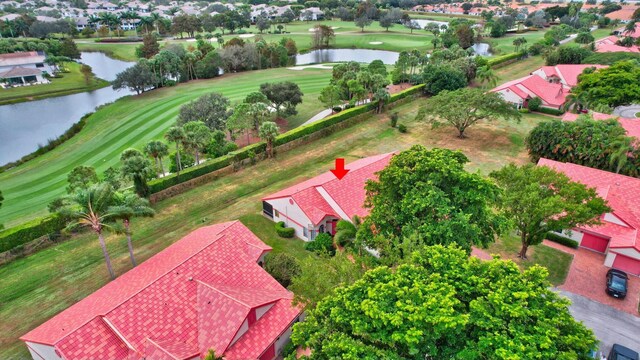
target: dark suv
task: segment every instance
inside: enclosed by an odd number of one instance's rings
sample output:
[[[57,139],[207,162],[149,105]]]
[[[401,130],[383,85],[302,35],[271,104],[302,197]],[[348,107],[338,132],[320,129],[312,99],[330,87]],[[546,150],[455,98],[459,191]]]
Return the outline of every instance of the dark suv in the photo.
[[[620,270],[614,269],[610,269],[607,273],[606,280],[607,278],[606,288],[606,292],[610,295],[617,298],[624,299],[627,293],[628,281],[628,277],[626,273]]]
[[[608,360],[639,360],[639,354],[636,352],[630,349],[618,344],[614,344],[609,355]]]

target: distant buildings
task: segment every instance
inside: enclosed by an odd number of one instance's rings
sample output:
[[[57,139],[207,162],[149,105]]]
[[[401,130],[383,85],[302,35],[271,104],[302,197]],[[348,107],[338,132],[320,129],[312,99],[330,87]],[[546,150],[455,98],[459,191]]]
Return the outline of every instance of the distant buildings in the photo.
[[[33,52],[21,52],[4,54],[0,54],[0,79],[5,79],[5,82],[11,85],[21,85],[47,83],[49,82],[43,75],[52,73],[52,69],[45,62],[46,55],[42,52],[31,51]]]

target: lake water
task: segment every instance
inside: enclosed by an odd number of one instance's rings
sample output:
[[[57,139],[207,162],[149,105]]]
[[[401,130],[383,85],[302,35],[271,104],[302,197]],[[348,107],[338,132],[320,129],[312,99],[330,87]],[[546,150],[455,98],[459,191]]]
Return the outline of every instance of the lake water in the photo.
[[[484,56],[491,56],[492,54],[489,50],[489,44],[485,43],[476,43],[471,47],[477,55]]]
[[[94,91],[9,105],[0,106],[0,164],[5,164],[37,150],[39,144],[45,145],[49,139],[54,139],[61,135],[84,115],[93,111],[96,107],[116,100],[122,97],[133,93],[128,90],[115,91],[110,86]],[[97,76],[106,80],[114,80],[116,74],[134,64],[109,58],[104,53],[82,53],[82,62],[90,65]]]
[[[324,49],[320,50],[314,50],[305,54],[300,54],[296,56],[296,65],[305,65],[319,63],[355,61],[361,63],[369,63],[375,60],[381,60],[384,64],[391,65],[395,64],[399,56],[399,53],[390,51],[361,49]]]
[[[428,24],[433,23],[437,24],[440,28],[443,24],[446,28],[448,26],[448,22],[438,21],[423,19],[413,19],[411,20],[419,24],[422,29],[424,29]]]

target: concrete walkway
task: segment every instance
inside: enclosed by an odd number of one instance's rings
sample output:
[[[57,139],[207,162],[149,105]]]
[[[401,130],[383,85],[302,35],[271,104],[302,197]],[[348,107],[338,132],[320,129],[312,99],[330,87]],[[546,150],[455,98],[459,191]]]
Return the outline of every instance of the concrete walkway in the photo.
[[[308,120],[301,125],[302,126],[310,124],[320,120],[328,116],[332,113],[332,109],[325,109]]]

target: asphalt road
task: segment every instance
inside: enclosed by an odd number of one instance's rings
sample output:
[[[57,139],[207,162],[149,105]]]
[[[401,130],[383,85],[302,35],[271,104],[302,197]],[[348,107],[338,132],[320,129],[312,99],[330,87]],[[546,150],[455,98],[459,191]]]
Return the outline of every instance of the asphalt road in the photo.
[[[616,115],[626,118],[636,118],[635,114],[640,113],[640,105],[636,104],[632,104],[634,105],[625,106],[621,106],[614,109],[613,113]]]
[[[567,292],[559,291],[559,293],[569,298],[573,302],[569,310],[574,317],[593,330],[596,336],[600,341],[600,351],[607,355],[613,344],[617,343],[636,351],[640,352],[640,317],[636,317],[632,315],[612,308],[582,296]]]

